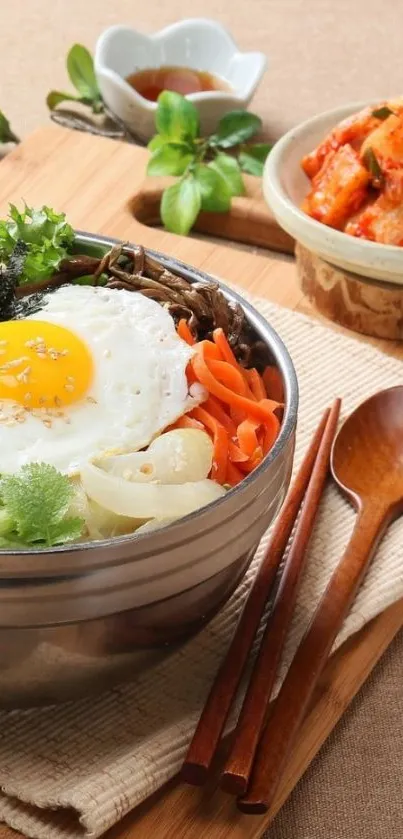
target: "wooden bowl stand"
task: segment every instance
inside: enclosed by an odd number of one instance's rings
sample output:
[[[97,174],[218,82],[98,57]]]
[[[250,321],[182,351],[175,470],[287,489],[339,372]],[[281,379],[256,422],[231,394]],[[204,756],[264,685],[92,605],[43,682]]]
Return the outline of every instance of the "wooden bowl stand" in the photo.
[[[334,322],[357,332],[374,337],[398,340],[403,340],[403,286],[371,280],[362,276],[346,272],[328,263],[297,243],[295,253],[299,280],[304,293],[322,315]]]

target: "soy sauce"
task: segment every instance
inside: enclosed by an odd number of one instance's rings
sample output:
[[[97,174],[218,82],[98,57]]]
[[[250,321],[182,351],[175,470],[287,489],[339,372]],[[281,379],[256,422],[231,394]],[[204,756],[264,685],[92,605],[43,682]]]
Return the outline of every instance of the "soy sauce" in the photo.
[[[193,93],[209,91],[226,91],[230,89],[226,82],[209,72],[196,70],[184,67],[169,66],[145,69],[126,76],[126,81],[143,97],[151,101],[156,101],[163,90],[173,91],[185,95]]]

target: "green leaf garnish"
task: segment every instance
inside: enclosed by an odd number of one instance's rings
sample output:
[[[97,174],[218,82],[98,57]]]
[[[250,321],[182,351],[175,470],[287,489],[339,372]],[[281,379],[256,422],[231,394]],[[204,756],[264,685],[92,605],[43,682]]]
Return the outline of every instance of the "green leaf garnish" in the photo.
[[[154,151],[147,167],[147,174],[153,176],[160,176],[164,175],[179,176],[184,174],[193,158],[193,156],[186,144],[174,143],[165,143]]]
[[[46,99],[46,103],[49,109],[50,110],[54,110],[61,102],[66,101],[76,101],[80,102],[81,98],[72,94],[67,93],[59,91],[50,91]]]
[[[372,116],[377,118],[383,120],[387,119],[390,115],[394,114],[394,111],[392,110],[387,106],[381,106],[380,108],[376,109],[372,112]]]
[[[232,196],[244,195],[245,191],[241,170],[256,175],[261,175],[264,163],[271,146],[263,143],[250,146],[242,146],[234,156],[224,153],[224,149],[242,144],[261,129],[261,119],[255,115],[240,109],[229,113],[220,120],[216,134],[206,138],[199,137],[199,114],[192,102],[175,92],[163,91],[158,98],[155,123],[158,133],[149,141],[148,148],[152,154],[147,167],[147,174],[151,176],[169,175],[183,177],[180,182],[169,187],[163,192],[160,209],[161,219],[166,229],[185,236],[194,224],[200,210],[211,212],[226,212],[230,210]]]
[[[381,168],[377,158],[372,148],[370,146],[366,151],[363,158],[364,163],[368,169],[372,177],[372,181],[374,185],[379,188],[382,184],[384,180],[384,176]]]
[[[153,152],[163,147],[168,141],[163,137],[158,134],[156,134],[149,142],[147,146],[148,150],[152,152]]]
[[[8,120],[2,111],[0,111],[0,143],[7,143],[11,142],[16,143],[20,143],[19,139],[11,129],[10,124]]]
[[[29,546],[38,545],[49,547],[78,539],[83,531],[84,522],[81,518],[68,516],[68,511],[74,495],[74,490],[68,478],[60,473],[51,465],[42,463],[33,463],[25,466],[18,473],[3,476],[0,481],[0,492],[2,497],[3,507],[0,511],[0,536],[20,545]]]
[[[198,164],[194,170],[194,177],[200,189],[201,201],[201,209],[205,211],[216,212],[228,212],[231,204],[231,191],[224,178],[212,168],[205,164]]]
[[[201,199],[200,190],[197,183],[192,175],[188,175],[176,184],[167,188],[164,192],[162,197],[160,210],[162,220],[167,230],[182,235],[187,235],[194,223],[201,208]]]
[[[179,142],[185,140],[193,140],[199,135],[199,117],[198,112],[193,103],[184,97],[177,93],[169,91],[164,91],[159,95],[156,116],[156,127],[159,134],[168,140]]]
[[[230,148],[246,141],[256,134],[262,128],[262,121],[258,116],[243,110],[236,110],[227,114],[220,120],[217,131],[210,139],[210,144],[214,146],[218,146],[222,148]]]
[[[223,153],[216,156],[215,160],[208,164],[212,169],[216,171],[225,182],[232,196],[237,196],[245,194],[245,189],[239,164],[235,158]]]
[[[268,155],[271,150],[272,146],[266,143],[262,143],[258,144],[248,145],[242,148],[238,158],[241,169],[245,172],[255,176],[261,177],[264,169],[264,164]]]
[[[82,99],[88,100],[92,103],[102,100],[95,74],[93,60],[91,55],[87,48],[80,44],[75,44],[70,50],[67,56],[67,69],[71,82],[78,91]]]
[[[78,96],[76,95],[54,90],[49,93],[46,100],[49,109],[54,110],[62,101],[74,101],[79,102],[92,108],[93,113],[101,113],[104,109],[104,105],[95,74],[93,60],[91,55],[87,48],[80,44],[76,44],[69,50],[66,61],[68,74],[72,83],[78,92]]]
[[[19,284],[34,283],[50,277],[58,268],[62,259],[66,257],[68,249],[74,241],[75,235],[70,225],[66,222],[64,213],[57,214],[51,208],[44,206],[39,210],[26,206],[22,213],[14,205],[10,205],[9,218],[0,222],[0,261],[6,262],[13,252],[16,244],[21,241],[27,244],[27,251]]]

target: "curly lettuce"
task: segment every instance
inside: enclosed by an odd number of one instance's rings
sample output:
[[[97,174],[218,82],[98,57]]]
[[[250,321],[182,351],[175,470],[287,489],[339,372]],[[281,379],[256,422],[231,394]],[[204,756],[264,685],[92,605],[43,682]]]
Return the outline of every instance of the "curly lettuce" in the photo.
[[[51,208],[44,206],[40,209],[35,209],[26,205],[21,213],[16,206],[10,204],[8,218],[0,221],[0,262],[7,264],[18,242],[24,242],[28,248],[19,278],[19,285],[38,283],[51,277],[58,269],[62,260],[66,257],[75,237],[73,229],[66,221],[64,213],[57,213]]]

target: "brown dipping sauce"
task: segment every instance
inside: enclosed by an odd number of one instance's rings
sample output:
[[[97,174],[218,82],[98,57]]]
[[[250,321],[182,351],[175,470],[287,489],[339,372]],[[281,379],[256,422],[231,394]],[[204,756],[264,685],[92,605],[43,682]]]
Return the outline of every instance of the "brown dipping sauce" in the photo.
[[[133,73],[126,77],[126,81],[143,97],[151,101],[156,101],[163,90],[168,90],[185,95],[193,93],[209,91],[230,91],[228,84],[216,76],[208,72],[196,70],[184,67],[163,67],[146,69]]]

